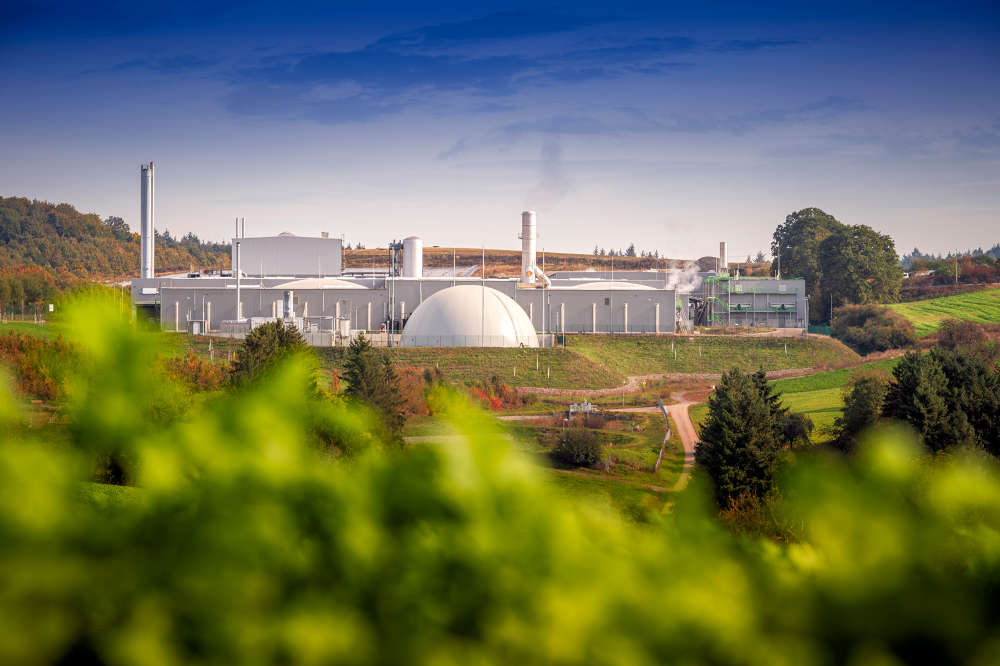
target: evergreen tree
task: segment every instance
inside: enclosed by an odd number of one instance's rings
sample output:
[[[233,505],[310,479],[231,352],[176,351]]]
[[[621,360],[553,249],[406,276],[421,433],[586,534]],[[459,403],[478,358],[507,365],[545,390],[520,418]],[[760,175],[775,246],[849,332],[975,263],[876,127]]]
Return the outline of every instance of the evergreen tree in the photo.
[[[350,344],[345,365],[344,378],[348,385],[346,393],[350,398],[367,405],[377,411],[382,417],[387,429],[389,438],[394,442],[401,444],[404,421],[398,376],[390,356],[381,350],[374,348],[364,333],[360,333]]]
[[[842,415],[835,419],[833,426],[837,447],[846,452],[852,451],[856,445],[858,434],[876,424],[881,414],[889,385],[888,377],[880,373],[863,373],[854,378],[844,399],[844,409]]]
[[[709,400],[709,413],[694,454],[698,465],[706,471],[714,483],[716,499],[722,507],[727,507],[736,499],[745,495],[763,499],[770,491],[775,470],[782,458],[786,443],[783,432],[786,410],[780,406],[780,398],[773,393],[762,370],[750,376],[735,368],[724,374]]]
[[[309,347],[296,327],[279,321],[266,323],[253,329],[242,342],[236,352],[236,358],[231,371],[230,380],[235,385],[244,385],[252,381],[279,361],[295,353],[308,351]]]
[[[935,451],[942,451],[955,446],[972,444],[975,440],[975,435],[964,412],[948,402],[950,393],[947,379],[939,361],[934,354],[921,354],[912,352],[904,356],[893,372],[894,380],[889,387],[883,409],[883,416],[904,421],[913,426],[926,446]]]

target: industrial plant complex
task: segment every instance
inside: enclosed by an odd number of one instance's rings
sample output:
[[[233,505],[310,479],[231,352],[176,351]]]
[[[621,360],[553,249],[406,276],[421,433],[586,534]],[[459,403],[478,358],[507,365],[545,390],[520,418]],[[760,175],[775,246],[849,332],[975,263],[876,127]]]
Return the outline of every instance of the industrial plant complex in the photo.
[[[343,268],[343,240],[325,233],[313,238],[281,233],[276,236],[248,237],[239,220],[232,241],[232,269],[156,277],[154,263],[154,163],[141,166],[141,276],[132,280],[132,301],[169,331],[242,336],[256,326],[279,319],[297,326],[312,345],[342,345],[362,331],[378,343],[406,346],[453,346],[534,347],[555,345],[562,334],[668,334],[691,329],[694,325],[805,328],[808,313],[805,285],[802,279],[748,278],[729,272],[726,244],[721,242],[717,271],[699,271],[693,265],[687,269],[607,272],[589,271],[544,272],[536,262],[537,219],[534,211],[520,213],[521,266],[518,278],[467,277],[464,271],[423,270],[423,241],[415,235],[388,246],[384,265],[361,270]]]

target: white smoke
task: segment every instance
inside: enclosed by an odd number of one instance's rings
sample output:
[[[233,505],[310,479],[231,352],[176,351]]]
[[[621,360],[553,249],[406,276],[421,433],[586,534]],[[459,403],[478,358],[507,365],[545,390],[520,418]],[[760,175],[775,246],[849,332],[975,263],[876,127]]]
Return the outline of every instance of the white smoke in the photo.
[[[691,293],[700,286],[702,279],[699,274],[699,266],[694,262],[689,262],[684,268],[680,269],[675,268],[668,271],[667,272],[665,289],[672,289],[680,293]]]
[[[523,208],[544,211],[552,210],[573,188],[572,180],[568,174],[562,156],[562,148],[558,135],[555,138],[543,144],[540,151],[538,181],[529,193]]]

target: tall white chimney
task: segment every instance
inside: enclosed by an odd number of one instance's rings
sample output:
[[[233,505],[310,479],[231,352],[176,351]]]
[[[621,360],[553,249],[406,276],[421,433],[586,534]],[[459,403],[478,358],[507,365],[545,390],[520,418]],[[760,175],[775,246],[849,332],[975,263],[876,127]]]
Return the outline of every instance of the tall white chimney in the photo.
[[[141,277],[146,279],[153,278],[155,273],[154,260],[154,163],[150,161],[149,165],[143,164],[140,168],[141,200]]]
[[[534,284],[536,279],[535,275],[536,259],[536,215],[534,211],[525,211],[521,213],[522,219],[522,231],[519,237],[522,241],[522,265],[520,279],[520,284]]]
[[[727,242],[720,242],[719,259],[719,272],[728,274],[728,247]]]

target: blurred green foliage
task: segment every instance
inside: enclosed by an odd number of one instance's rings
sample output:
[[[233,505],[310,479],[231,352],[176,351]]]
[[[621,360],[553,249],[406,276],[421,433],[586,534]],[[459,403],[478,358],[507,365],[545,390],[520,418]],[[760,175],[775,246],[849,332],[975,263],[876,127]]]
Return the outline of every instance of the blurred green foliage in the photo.
[[[308,395],[307,367],[292,357],[263,382],[198,403],[166,405],[181,393],[162,376],[152,374],[156,339],[116,319],[101,305],[74,312],[70,332],[85,357],[66,399],[67,442],[52,441],[26,426],[9,391],[0,403],[0,663],[209,664],[428,663],[665,664],[996,663],[1000,650],[1000,474],[991,459],[959,454],[929,461],[902,433],[886,432],[848,459],[809,457],[792,466],[777,509],[799,537],[790,545],[734,535],[715,522],[705,486],[696,479],[668,515],[639,526],[602,507],[565,499],[527,459],[514,453],[492,418],[443,392],[434,395],[433,411],[448,420],[461,441],[396,450],[379,444],[367,415]],[[102,492],[89,482],[91,453],[112,445],[134,462],[135,490]],[[314,437],[319,423],[337,432],[342,445],[334,455]]]

